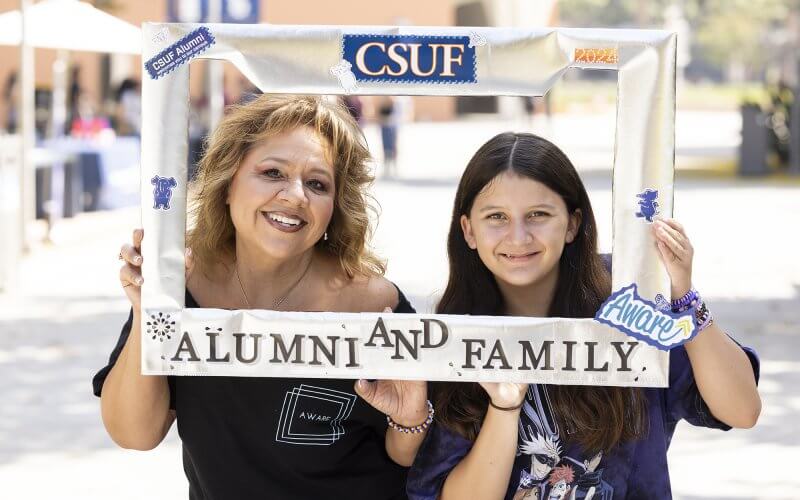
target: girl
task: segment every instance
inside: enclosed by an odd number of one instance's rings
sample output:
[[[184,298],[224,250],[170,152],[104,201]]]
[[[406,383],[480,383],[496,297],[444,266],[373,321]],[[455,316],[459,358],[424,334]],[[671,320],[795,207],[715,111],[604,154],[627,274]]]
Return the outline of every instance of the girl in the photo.
[[[431,428],[409,474],[408,491],[411,499],[667,499],[671,498],[666,452],[677,422],[683,418],[692,424],[723,429],[754,426],[761,408],[756,386],[758,362],[755,352],[739,346],[707,316],[702,323],[703,330],[689,343],[670,352],[670,385],[667,389],[573,386],[541,386],[507,383],[437,383],[433,391],[437,423]],[[450,271],[448,284],[437,309],[437,313],[570,317],[592,317],[610,293],[610,275],[597,251],[597,229],[588,196],[574,166],[554,144],[532,134],[500,134],[481,147],[469,163],[458,186],[448,241]],[[672,298],[678,300],[690,292],[693,249],[681,225],[669,218],[652,224],[654,241],[671,280]]]

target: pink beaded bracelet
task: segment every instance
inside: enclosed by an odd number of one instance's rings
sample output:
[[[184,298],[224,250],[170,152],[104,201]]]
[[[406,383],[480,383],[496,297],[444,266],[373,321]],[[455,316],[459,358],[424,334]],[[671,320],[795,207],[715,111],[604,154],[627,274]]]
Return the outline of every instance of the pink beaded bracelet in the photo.
[[[428,400],[426,401],[428,408],[428,414],[424,422],[416,426],[411,427],[407,427],[394,422],[390,416],[386,415],[388,426],[397,431],[403,433],[417,434],[425,431],[432,423],[435,411],[431,402]]]

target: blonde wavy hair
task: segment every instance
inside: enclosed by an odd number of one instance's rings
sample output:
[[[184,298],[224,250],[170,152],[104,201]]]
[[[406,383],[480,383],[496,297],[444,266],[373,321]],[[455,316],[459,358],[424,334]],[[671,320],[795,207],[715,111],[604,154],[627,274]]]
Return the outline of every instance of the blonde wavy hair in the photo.
[[[250,148],[264,138],[305,126],[312,127],[326,143],[328,158],[333,164],[335,182],[334,209],[328,229],[328,239],[319,241],[316,246],[336,257],[342,270],[349,278],[385,274],[385,263],[369,250],[367,243],[372,234],[369,212],[375,213],[373,199],[366,191],[374,179],[369,172],[370,155],[363,134],[349,113],[337,102],[328,102],[322,96],[274,95],[261,96],[246,104],[229,107],[225,116],[206,144],[206,150],[199,163],[198,174],[190,190],[189,228],[187,232],[187,246],[191,248],[197,264],[205,273],[214,263],[223,262],[222,257],[235,258],[235,229],[225,200],[234,175]]]

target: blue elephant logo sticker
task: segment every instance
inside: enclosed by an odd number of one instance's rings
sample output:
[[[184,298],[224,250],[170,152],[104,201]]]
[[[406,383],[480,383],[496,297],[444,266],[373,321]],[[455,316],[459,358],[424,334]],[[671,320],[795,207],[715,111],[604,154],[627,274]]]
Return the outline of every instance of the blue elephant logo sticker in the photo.
[[[638,199],[639,211],[635,215],[640,218],[645,218],[648,223],[653,223],[653,217],[659,213],[658,209],[659,205],[657,201],[658,191],[651,189],[646,189],[645,191],[636,195]]]
[[[170,210],[170,202],[172,195],[172,190],[178,185],[174,177],[161,177],[157,175],[151,179],[151,184],[155,186],[153,193],[154,197],[154,209]]]

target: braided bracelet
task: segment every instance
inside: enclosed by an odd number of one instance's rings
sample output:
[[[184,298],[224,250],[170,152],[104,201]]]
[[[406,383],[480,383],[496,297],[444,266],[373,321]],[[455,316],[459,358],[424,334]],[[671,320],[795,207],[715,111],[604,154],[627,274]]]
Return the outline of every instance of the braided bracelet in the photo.
[[[495,404],[491,401],[491,398],[489,401],[490,406],[498,410],[505,411],[513,411],[518,409],[522,407],[525,401],[524,397],[523,399],[518,405],[511,407],[502,407]]]
[[[425,431],[432,423],[435,411],[430,400],[426,401],[428,408],[428,414],[423,423],[412,427],[407,427],[397,423],[388,415],[386,415],[388,426],[398,432],[409,434],[417,434]]]

